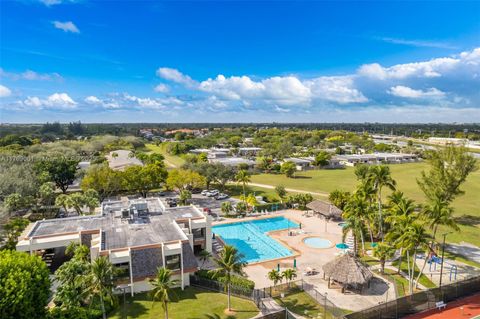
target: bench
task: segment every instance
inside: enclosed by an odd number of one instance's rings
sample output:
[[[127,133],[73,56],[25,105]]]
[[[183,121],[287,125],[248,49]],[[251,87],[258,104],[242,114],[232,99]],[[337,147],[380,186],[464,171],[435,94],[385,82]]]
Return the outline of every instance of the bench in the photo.
[[[440,310],[443,308],[444,309],[445,309],[447,304],[442,301],[438,301],[440,302],[436,302],[436,304],[435,304],[437,309]]]

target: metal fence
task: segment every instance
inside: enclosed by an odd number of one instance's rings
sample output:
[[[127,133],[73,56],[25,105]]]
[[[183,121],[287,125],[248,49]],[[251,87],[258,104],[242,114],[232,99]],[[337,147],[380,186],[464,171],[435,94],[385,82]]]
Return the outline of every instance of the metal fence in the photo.
[[[454,300],[480,292],[480,276],[477,276],[445,285],[440,288],[434,288],[419,292],[384,303],[378,305],[367,309],[346,315],[345,319],[386,319],[401,318],[408,315],[435,308],[437,302],[442,301],[446,303]]]

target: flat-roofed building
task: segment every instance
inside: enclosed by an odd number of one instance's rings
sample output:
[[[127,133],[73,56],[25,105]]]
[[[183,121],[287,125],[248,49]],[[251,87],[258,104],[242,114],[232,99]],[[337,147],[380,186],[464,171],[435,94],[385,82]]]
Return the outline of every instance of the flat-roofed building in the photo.
[[[240,157],[227,157],[223,158],[209,158],[209,162],[212,163],[217,163],[222,164],[228,166],[232,166],[236,167],[242,164],[246,164],[250,167],[254,167],[256,163],[255,161]]]
[[[101,206],[101,213],[96,215],[54,219],[38,221],[28,227],[19,239],[17,250],[32,253],[48,249],[66,247],[72,242],[84,244],[90,248],[90,255],[93,260],[104,255],[117,267],[125,270],[127,274],[119,283],[128,284],[131,293],[150,290],[149,279],[154,277],[158,267],[165,267],[172,270],[181,288],[189,285],[189,274],[194,272],[199,268],[194,253],[203,249],[211,252],[212,247],[211,218],[194,205],[172,208],[166,208],[158,198],[145,198],[129,199],[123,196],[120,200],[105,200]]]
[[[298,171],[303,171],[308,169],[311,168],[311,163],[312,165],[313,160],[306,158],[301,158],[289,157],[291,158],[286,158],[282,161],[285,163],[286,162],[291,162],[295,164],[297,172]]]

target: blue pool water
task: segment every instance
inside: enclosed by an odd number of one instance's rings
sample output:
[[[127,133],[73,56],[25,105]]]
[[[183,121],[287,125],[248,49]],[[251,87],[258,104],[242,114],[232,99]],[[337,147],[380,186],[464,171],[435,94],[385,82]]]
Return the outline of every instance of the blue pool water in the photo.
[[[315,248],[327,248],[332,247],[333,244],[332,243],[330,240],[321,238],[319,237],[309,237],[304,240],[304,243],[308,246]]]
[[[298,228],[298,224],[282,216],[270,218],[225,224],[212,227],[212,231],[217,235],[227,244],[236,247],[240,253],[244,256],[243,261],[250,263],[255,262],[284,257],[291,256],[292,252],[284,246],[266,234],[268,232],[278,230],[282,230],[290,228]]]

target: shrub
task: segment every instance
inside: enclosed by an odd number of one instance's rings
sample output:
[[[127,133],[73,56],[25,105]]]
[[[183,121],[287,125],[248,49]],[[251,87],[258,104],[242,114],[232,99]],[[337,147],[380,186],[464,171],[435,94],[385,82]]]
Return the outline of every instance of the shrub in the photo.
[[[236,286],[249,289],[254,289],[255,285],[255,282],[246,278],[238,276],[233,275],[232,277],[231,275],[231,282],[233,286]],[[214,276],[210,271],[203,269],[196,272],[196,275],[202,278],[217,281],[222,283],[225,281],[225,277],[221,276],[218,276],[214,278],[212,277]]]

